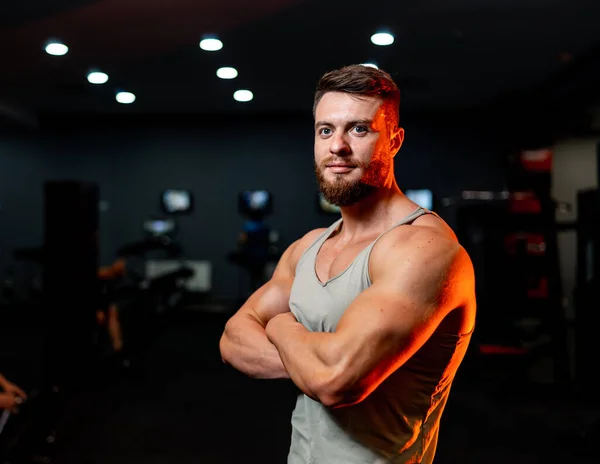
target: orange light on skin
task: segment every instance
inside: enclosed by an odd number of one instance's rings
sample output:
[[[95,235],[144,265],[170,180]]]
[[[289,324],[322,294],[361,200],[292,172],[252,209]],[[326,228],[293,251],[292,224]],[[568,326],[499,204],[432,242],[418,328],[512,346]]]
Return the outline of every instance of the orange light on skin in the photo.
[[[377,187],[390,187],[394,181],[393,159],[400,147],[404,137],[404,129],[396,128],[397,118],[391,105],[385,104],[379,97],[359,97],[340,92],[329,92],[322,96],[315,110],[315,161],[320,168],[322,174],[329,182],[358,181]],[[350,165],[355,169],[337,170],[327,166],[337,161]]]

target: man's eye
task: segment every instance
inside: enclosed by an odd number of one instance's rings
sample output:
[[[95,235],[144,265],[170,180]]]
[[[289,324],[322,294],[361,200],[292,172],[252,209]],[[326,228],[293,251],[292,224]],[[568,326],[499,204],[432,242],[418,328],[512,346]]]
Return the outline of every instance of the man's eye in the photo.
[[[368,127],[363,125],[359,125],[361,126],[354,126],[354,131],[358,133],[363,133],[368,132]]]
[[[327,128],[322,128],[317,132],[321,135],[329,135],[331,133],[331,129]]]

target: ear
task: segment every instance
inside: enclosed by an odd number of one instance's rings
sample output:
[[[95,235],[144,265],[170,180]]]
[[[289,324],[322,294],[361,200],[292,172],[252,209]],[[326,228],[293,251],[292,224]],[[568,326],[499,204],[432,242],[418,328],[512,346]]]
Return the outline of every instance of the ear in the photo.
[[[390,141],[390,152],[392,155],[392,157],[395,157],[397,153],[400,149],[402,145],[404,138],[404,128],[397,128],[393,130],[392,135]]]

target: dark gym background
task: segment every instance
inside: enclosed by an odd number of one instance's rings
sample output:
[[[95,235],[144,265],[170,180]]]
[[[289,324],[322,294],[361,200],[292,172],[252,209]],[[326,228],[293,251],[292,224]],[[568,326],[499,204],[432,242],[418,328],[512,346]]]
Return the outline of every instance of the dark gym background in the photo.
[[[597,282],[598,148],[600,137],[600,5],[597,1],[503,0],[482,4],[465,0],[392,2],[375,6],[358,2],[282,0],[147,3],[135,0],[59,1],[4,4],[0,25],[0,273],[3,291],[0,308],[0,372],[34,396],[0,428],[0,450],[6,462],[105,463],[184,463],[285,462],[295,393],[288,383],[249,380],[221,363],[217,344],[224,325],[250,287],[245,271],[229,259],[245,220],[237,205],[242,190],[265,189],[273,194],[273,211],[265,220],[277,232],[279,252],[310,229],[328,225],[337,218],[318,210],[313,169],[312,96],[317,79],[325,71],[348,63],[373,62],[393,74],[402,91],[401,122],[407,137],[396,159],[397,180],[402,189],[430,189],[436,198],[435,209],[457,230],[471,253],[478,278],[478,333],[457,379],[442,423],[437,463],[475,463],[600,462],[592,443],[600,436],[600,408],[590,399],[596,360],[594,287]],[[211,289],[206,292],[186,292],[176,305],[157,301],[176,292],[165,287],[148,297],[140,285],[127,327],[136,341],[136,363],[112,358],[105,339],[92,336],[93,310],[77,314],[81,292],[35,294],[44,274],[65,272],[60,292],[78,275],[77,270],[43,265],[15,256],[15,251],[41,247],[50,226],[46,214],[45,184],[54,181],[71,181],[97,187],[97,199],[84,193],[65,226],[72,233],[83,210],[97,213],[97,260],[81,266],[109,266],[123,246],[143,240],[143,222],[161,212],[159,196],[166,189],[187,189],[194,195],[193,212],[176,217],[179,259],[211,263]],[[541,212],[530,222],[517,218],[515,227],[545,233],[548,299],[530,302],[512,278],[525,267],[497,247],[504,225],[516,220],[504,210],[506,195],[533,188],[541,198]],[[553,153],[552,169],[528,175],[515,167],[524,151],[547,149]],[[43,44],[56,37],[70,46],[69,54],[58,58],[44,53]],[[197,43],[206,34],[216,34],[225,45],[218,53],[201,51]],[[390,30],[396,39],[390,47],[376,47],[368,39],[377,30]],[[84,77],[94,67],[110,74],[108,83],[93,87]],[[234,65],[241,74],[230,82],[216,78],[215,69]],[[117,104],[113,94],[123,88],[138,96],[132,105]],[[231,93],[240,87],[253,90],[254,101],[235,103]],[[78,257],[76,251],[54,248],[53,265],[59,255]],[[541,335],[530,328],[531,318],[544,321]],[[47,340],[68,340],[57,352]],[[468,209],[474,194],[478,209]]]
[[[196,214],[180,218],[181,238],[188,256],[211,261],[214,267],[214,296],[231,297],[231,281],[237,281],[237,269],[226,263],[225,256],[234,244],[243,219],[237,211],[237,195],[240,190],[261,188],[273,191],[275,213],[268,220],[288,244],[310,229],[327,224],[332,218],[320,215],[315,205],[316,186],[312,162],[312,122],[310,114],[293,118],[268,116],[243,118],[239,116],[214,121],[209,117],[156,116],[161,121],[138,115],[94,117],[89,115],[84,122],[68,118],[60,125],[74,131],[59,128],[48,132],[4,136],[2,142],[1,188],[5,193],[2,202],[2,218],[6,223],[1,232],[3,248],[25,247],[41,241],[43,215],[32,212],[41,210],[43,197],[42,182],[53,179],[81,179],[98,183],[101,188],[100,198],[108,204],[108,210],[101,212],[101,259],[105,264],[112,259],[117,247],[140,236],[142,223],[149,215],[159,213],[159,194],[166,188],[183,188],[194,190]],[[503,157],[495,142],[465,124],[411,125],[407,119],[407,140],[397,164],[399,181],[412,187],[434,184],[437,195],[449,196],[466,184],[475,189],[500,190],[503,185]],[[465,169],[451,176],[459,164]],[[9,254],[3,253],[2,257],[4,266]]]

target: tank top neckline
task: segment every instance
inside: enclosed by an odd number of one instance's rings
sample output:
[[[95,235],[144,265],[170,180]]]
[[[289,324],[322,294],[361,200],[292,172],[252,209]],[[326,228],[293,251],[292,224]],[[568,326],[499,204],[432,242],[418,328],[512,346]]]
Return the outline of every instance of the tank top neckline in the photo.
[[[313,272],[316,279],[320,286],[325,287],[332,282],[342,277],[354,265],[361,255],[374,246],[379,239],[388,232],[396,227],[413,221],[424,214],[429,214],[430,211],[419,206],[416,210],[406,216],[389,228],[387,229],[361,250],[347,267],[340,273],[332,277],[325,281],[322,281],[319,276],[316,268],[318,256],[324,244],[327,240],[339,227],[343,222],[343,218],[339,219],[331,225],[321,238],[321,242],[317,247],[313,267]]]

